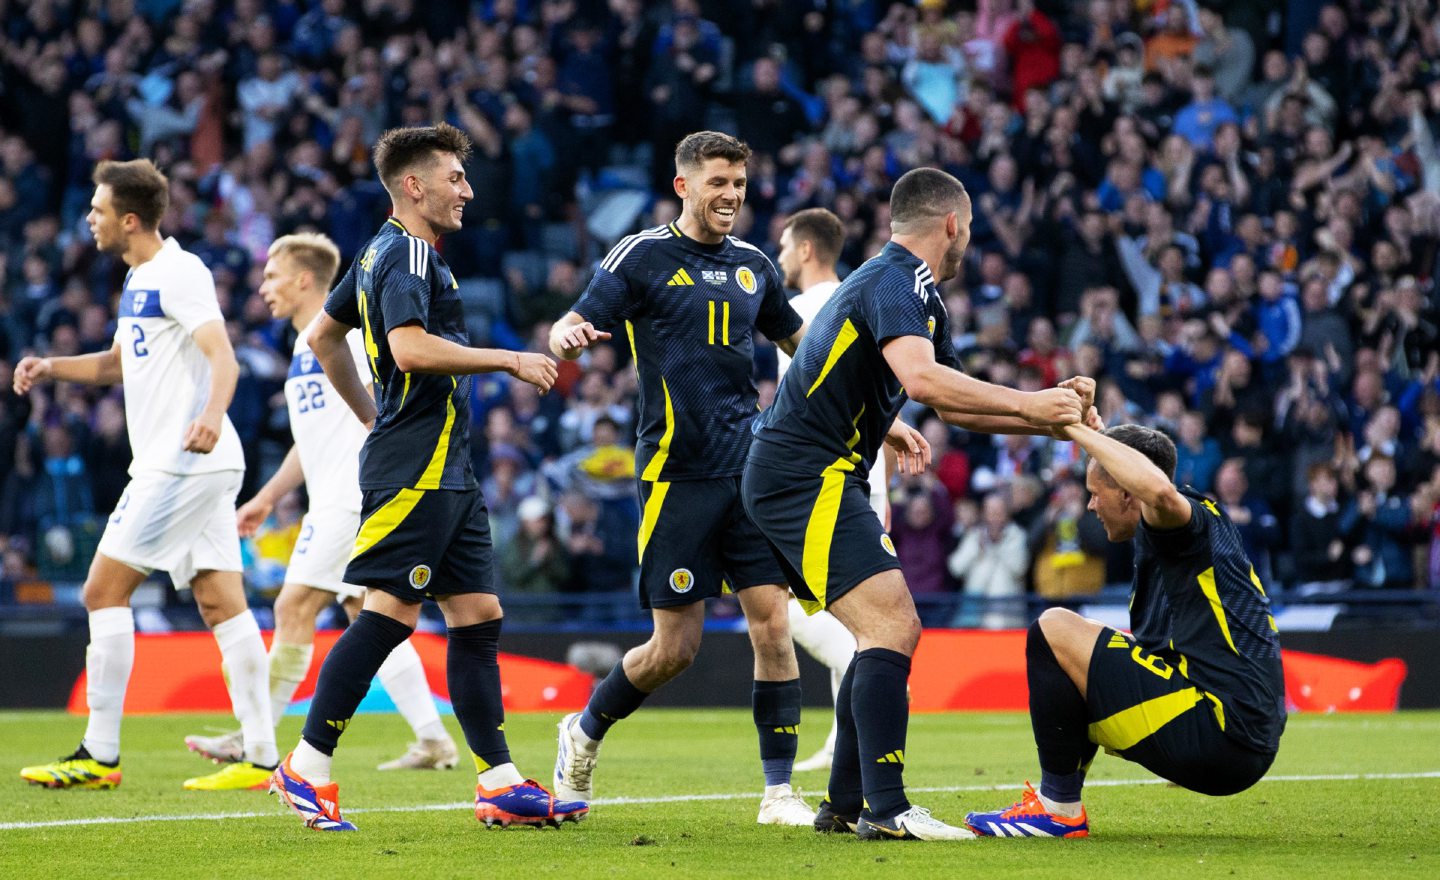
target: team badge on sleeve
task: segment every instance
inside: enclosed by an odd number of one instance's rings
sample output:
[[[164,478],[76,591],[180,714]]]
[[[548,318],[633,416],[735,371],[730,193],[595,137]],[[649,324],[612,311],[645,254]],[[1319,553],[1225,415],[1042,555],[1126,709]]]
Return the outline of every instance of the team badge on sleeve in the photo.
[[[409,582],[412,588],[419,590],[424,589],[430,580],[432,575],[431,568],[427,565],[416,565],[410,572],[409,577]]]
[[[747,267],[741,267],[736,273],[736,278],[741,287],[748,294],[754,294],[757,289],[757,283],[756,278],[752,270]]]
[[[882,547],[887,553],[893,557],[898,555],[897,554],[895,547],[891,538],[888,534],[882,534],[880,541]]]
[[[670,586],[673,591],[679,594],[687,593],[694,586],[694,580],[693,573],[688,569],[684,568],[680,568],[673,571],[670,576],[669,581]]]

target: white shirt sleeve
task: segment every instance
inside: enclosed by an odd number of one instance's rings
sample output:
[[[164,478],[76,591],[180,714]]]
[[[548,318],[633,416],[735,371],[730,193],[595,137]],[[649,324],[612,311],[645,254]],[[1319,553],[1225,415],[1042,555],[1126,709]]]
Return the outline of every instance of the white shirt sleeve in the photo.
[[[223,315],[219,307],[213,277],[210,271],[197,257],[176,274],[161,293],[161,306],[166,315],[180,324],[187,333],[191,334],[202,325],[217,320],[223,321]]]

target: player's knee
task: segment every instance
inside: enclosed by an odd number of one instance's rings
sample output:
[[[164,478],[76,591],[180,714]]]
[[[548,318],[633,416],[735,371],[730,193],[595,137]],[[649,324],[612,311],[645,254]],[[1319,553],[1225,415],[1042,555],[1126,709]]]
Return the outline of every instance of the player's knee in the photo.
[[[698,654],[700,640],[683,637],[671,639],[654,644],[651,656],[653,664],[666,680],[676,677],[691,666]]]
[[[1032,628],[1038,628],[1043,636],[1053,645],[1078,622],[1084,618],[1068,609],[1053,607],[1047,609],[1041,614]]]
[[[123,601],[118,601],[113,589],[93,578],[88,578],[82,586],[81,595],[82,602],[87,611],[91,612],[105,608],[125,604]]]
[[[312,608],[292,592],[282,590],[273,607],[276,631],[288,633],[313,628],[315,615]]]
[[[1043,623],[1046,614],[1058,610],[1052,608],[1043,613],[1040,618],[1031,624],[1027,630],[1026,649],[1027,663],[1056,663],[1056,656],[1047,636]]]

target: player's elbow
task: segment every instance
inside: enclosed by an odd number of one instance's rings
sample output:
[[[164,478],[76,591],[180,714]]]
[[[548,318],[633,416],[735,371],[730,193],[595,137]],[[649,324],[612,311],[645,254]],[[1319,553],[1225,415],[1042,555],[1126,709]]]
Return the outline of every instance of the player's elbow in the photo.
[[[935,406],[938,400],[939,384],[928,371],[918,370],[897,377],[910,399],[925,406]]]
[[[393,359],[398,370],[408,373],[425,371],[426,361],[422,352],[411,349],[406,346],[392,346],[391,353]]]

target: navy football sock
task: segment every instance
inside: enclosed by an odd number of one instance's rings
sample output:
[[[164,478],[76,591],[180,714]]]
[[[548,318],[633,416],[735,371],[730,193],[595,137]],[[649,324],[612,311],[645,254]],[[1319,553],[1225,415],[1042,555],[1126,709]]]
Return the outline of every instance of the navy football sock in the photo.
[[[502,699],[498,649],[502,620],[498,619],[468,626],[448,629],[447,678],[454,711],[480,772],[499,765],[510,763],[511,759],[503,727],[505,718]]]
[[[852,706],[853,682],[857,659],[853,658],[842,679],[835,700],[835,709],[837,733],[830,778],[827,789],[827,797],[834,812],[843,815],[857,815],[863,807],[863,787],[858,752],[858,739]]]
[[[911,666],[910,658],[898,652],[882,648],[871,648],[858,653],[852,667],[854,678],[851,703],[858,735],[858,756],[866,807],[876,818],[887,819],[908,809],[910,805],[905,795],[903,782],[904,754],[908,724],[907,684]]]
[[[323,754],[332,755],[342,733],[368,690],[375,675],[392,650],[407,639],[413,630],[402,622],[377,612],[362,610],[337,641],[325,659],[319,674],[315,691],[302,733],[304,740]]]
[[[596,741],[602,740],[612,725],[634,713],[649,695],[635,686],[624,672],[623,658],[595,688],[579,720],[580,728],[585,735]]]
[[[1030,713],[1041,769],[1040,793],[1054,802],[1069,803],[1080,801],[1085,776],[1098,747],[1089,740],[1086,703],[1075,684],[1060,665],[1038,622],[1031,625],[1027,634],[1026,650]]]
[[[752,710],[759,737],[760,755],[766,786],[789,784],[798,745],[798,728],[801,718],[802,688],[797,678],[786,681],[755,681],[752,693]]]

